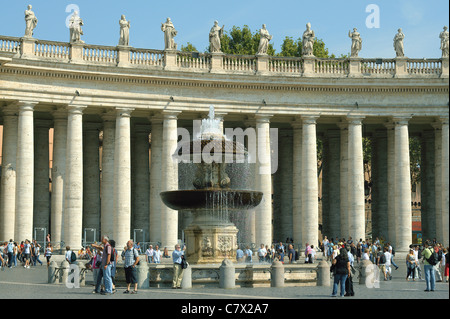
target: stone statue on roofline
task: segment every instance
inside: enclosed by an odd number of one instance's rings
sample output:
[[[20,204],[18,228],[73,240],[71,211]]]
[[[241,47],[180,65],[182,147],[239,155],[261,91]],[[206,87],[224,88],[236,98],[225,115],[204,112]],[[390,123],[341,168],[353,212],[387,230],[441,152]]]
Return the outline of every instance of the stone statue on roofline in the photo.
[[[129,37],[130,23],[131,22],[126,20],[125,15],[122,15],[120,21],[119,20],[120,30],[120,34],[119,45],[122,46],[129,46]]]
[[[209,34],[210,50],[211,53],[218,53],[222,52],[221,49],[221,39],[223,36],[224,31],[224,27],[225,26],[221,27],[218,25],[218,21],[214,21],[214,25],[211,29]]]
[[[313,47],[315,39],[315,34],[313,30],[311,28],[311,24],[307,22],[306,28],[307,28],[303,34],[302,41],[302,55],[305,56],[314,56],[313,51]]]
[[[25,37],[33,37],[33,32],[37,25],[38,21],[38,20],[35,15],[35,14],[32,10],[32,6],[30,5],[28,5],[27,9],[25,12],[25,18],[26,26],[25,33]]]
[[[357,28],[354,28],[352,33],[350,30],[348,36],[352,39],[351,52],[351,57],[358,57],[359,52],[362,48],[362,40],[359,32],[357,32]]]
[[[268,50],[269,46],[269,41],[272,40],[272,35],[270,35],[267,29],[265,24],[263,24],[262,27],[262,29],[260,29],[260,41],[258,49],[257,55],[267,55]]]
[[[405,36],[403,33],[401,28],[399,28],[397,33],[394,38],[394,43],[393,45],[396,53],[396,57],[403,57],[405,56],[404,51],[404,46],[403,41],[405,37]]]
[[[175,29],[173,24],[170,18],[167,18],[166,22],[161,24],[161,29],[164,33],[165,47],[166,50],[175,50],[177,49],[177,45],[174,40],[174,38],[177,34],[179,32]]]
[[[440,34],[439,37],[441,40],[441,44],[440,48],[442,51],[442,58],[448,58],[449,56],[449,34],[447,26],[444,26],[443,30]]]
[[[78,11],[74,11],[74,12],[69,21],[70,39],[70,43],[83,43],[85,42],[81,40],[81,35],[83,35],[82,27],[84,24],[78,13]]]

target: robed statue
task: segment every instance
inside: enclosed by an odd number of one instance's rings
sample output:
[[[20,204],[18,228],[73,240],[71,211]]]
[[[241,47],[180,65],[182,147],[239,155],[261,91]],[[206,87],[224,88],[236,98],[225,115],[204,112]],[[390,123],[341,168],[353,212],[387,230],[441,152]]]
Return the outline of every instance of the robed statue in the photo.
[[[129,37],[130,23],[131,22],[126,20],[125,15],[122,15],[121,18],[120,22],[119,20],[120,30],[120,34],[119,45],[124,46],[129,46]]]
[[[258,50],[257,55],[267,55],[268,50],[269,46],[269,41],[272,40],[272,35],[270,35],[267,29],[265,24],[263,24],[262,27],[262,29],[260,29],[260,39],[259,46]]]
[[[37,25],[38,21],[34,13],[31,9],[32,9],[32,5],[28,5],[27,9],[25,12],[25,20],[26,24],[25,37],[31,37],[33,36],[33,32]]]
[[[82,26],[84,25],[83,21],[78,14],[78,11],[74,11],[74,12],[69,21],[70,39],[70,43],[83,43],[85,42],[81,40],[81,35],[83,35]]]
[[[403,41],[405,37],[405,36],[403,33],[401,28],[400,28],[394,38],[394,43],[393,45],[396,53],[396,57],[403,57],[405,56],[404,51],[404,46]]]
[[[303,47],[302,48],[302,55],[305,56],[313,56],[313,47],[315,38],[315,34],[313,30],[311,30],[311,24],[307,23],[305,32],[303,33],[302,42]]]
[[[161,24],[161,29],[164,33],[165,47],[166,50],[176,50],[178,45],[174,42],[174,38],[177,34],[178,33],[173,24],[170,18],[167,18],[166,22]]]
[[[214,21],[214,25],[211,29],[209,34],[210,50],[211,53],[218,53],[222,52],[221,49],[221,39],[223,35],[224,29],[224,25],[222,28],[218,25],[218,21]]]

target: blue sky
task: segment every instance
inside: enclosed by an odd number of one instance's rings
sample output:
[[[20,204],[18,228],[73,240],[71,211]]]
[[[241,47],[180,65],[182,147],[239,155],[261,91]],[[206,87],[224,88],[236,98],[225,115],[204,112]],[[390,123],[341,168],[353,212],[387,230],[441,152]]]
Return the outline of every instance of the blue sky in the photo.
[[[108,0],[17,0],[9,1],[3,0],[0,12],[0,35],[23,36],[25,27],[24,12],[28,4],[32,5],[39,22],[33,37],[40,39],[68,42],[69,32],[65,24],[66,18],[72,13],[65,10],[72,4],[78,6],[81,16],[85,23],[83,40],[89,44],[117,45],[119,36],[119,20],[122,13],[131,21],[130,45],[137,48],[163,49],[164,41],[160,27],[167,17],[171,18],[179,34],[175,39],[179,46],[191,42],[200,51],[204,51],[208,44],[208,33],[215,19],[228,30],[234,25],[239,26],[247,25],[254,31],[259,29],[264,22],[273,37],[272,43],[278,53],[285,35],[298,39],[305,29],[306,22],[310,22],[317,38],[324,40],[330,52],[337,56],[349,53],[351,41],[348,37],[348,31],[356,26],[363,39],[363,48],[359,56],[393,58],[395,54],[391,41],[400,26],[405,34],[405,54],[412,58],[433,58],[440,57],[440,41],[438,37],[444,25],[449,25],[449,2],[442,0],[344,0],[338,1],[326,0],[318,1],[286,0],[280,1],[256,0],[198,1],[180,0],[163,1],[159,0]],[[368,15],[365,8],[370,4],[376,4],[380,10],[380,28],[367,28],[366,19]]]

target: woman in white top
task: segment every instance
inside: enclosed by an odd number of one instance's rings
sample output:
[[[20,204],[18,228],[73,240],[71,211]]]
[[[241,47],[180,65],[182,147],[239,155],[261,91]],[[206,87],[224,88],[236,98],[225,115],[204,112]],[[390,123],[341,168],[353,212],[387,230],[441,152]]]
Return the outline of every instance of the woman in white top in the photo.
[[[370,260],[369,250],[367,247],[364,251],[362,258],[362,260]]]
[[[153,253],[153,262],[158,264],[161,263],[161,259],[162,253],[159,249],[159,247],[160,246],[156,245],[154,250]]]
[[[47,267],[49,266],[51,257],[52,256],[53,248],[50,242],[49,244],[48,242],[44,255],[46,257],[47,261]]]

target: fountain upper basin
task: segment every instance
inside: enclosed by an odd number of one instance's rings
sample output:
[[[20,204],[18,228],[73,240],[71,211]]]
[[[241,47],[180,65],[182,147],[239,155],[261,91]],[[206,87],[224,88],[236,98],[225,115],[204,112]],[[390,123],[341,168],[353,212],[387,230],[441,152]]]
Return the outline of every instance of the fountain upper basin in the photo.
[[[259,205],[262,200],[263,192],[244,190],[210,189],[199,189],[197,190],[182,190],[162,192],[160,195],[165,205],[174,210],[192,210],[205,209],[212,210],[216,209],[239,210],[248,210],[254,208]]]

